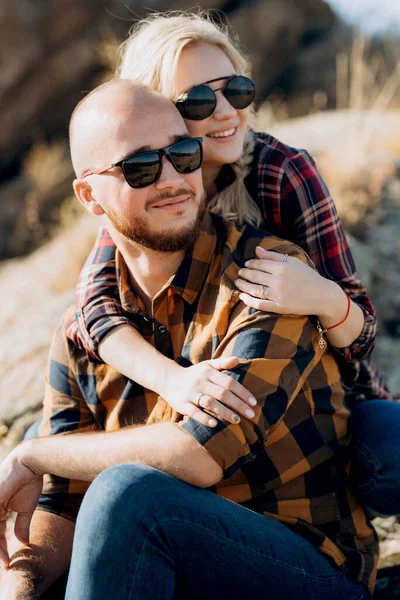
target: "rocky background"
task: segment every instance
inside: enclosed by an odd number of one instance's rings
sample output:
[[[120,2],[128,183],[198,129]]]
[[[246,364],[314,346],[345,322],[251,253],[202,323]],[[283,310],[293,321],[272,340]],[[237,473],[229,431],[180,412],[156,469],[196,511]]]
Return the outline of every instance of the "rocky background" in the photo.
[[[111,76],[117,62],[117,45],[124,39],[133,20],[144,15],[144,8],[130,0],[53,0],[47,3],[22,0],[13,3],[0,0],[0,332],[0,459],[21,440],[27,428],[39,415],[42,397],[44,369],[52,331],[65,307],[72,301],[76,277],[96,234],[97,219],[82,214],[71,194],[72,170],[68,156],[67,127],[71,110],[84,93]],[[380,327],[375,357],[393,392],[400,398],[400,157],[399,42],[393,39],[368,42],[357,38],[350,28],[342,24],[323,0],[212,0],[204,0],[201,7],[217,9],[215,19],[227,14],[253,61],[259,111],[256,126],[295,146],[307,148],[314,156],[333,195],[350,238],[358,269],[377,308]],[[375,598],[400,598],[400,578],[394,565],[400,564],[400,527],[395,518],[374,520],[383,541],[381,567],[385,566]],[[161,0],[145,3],[152,10],[163,10],[167,5]],[[179,10],[193,4],[177,0],[172,7]]]

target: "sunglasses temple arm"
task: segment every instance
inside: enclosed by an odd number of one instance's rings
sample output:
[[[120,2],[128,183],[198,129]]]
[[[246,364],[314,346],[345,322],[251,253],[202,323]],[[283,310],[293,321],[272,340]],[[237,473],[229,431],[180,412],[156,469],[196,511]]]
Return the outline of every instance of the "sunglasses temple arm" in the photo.
[[[86,172],[82,175],[82,179],[90,175],[95,174],[101,174],[105,172],[118,165],[114,164],[112,164],[107,167],[98,169],[93,169]]]

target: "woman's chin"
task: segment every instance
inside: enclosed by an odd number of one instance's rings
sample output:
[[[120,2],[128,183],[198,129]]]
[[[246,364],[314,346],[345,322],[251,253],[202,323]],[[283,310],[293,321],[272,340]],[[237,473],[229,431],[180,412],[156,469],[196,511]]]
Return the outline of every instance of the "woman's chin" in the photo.
[[[204,147],[204,161],[209,163],[211,162],[217,165],[232,164],[239,160],[242,154],[243,143],[232,145],[232,147],[226,146],[219,148],[211,147]]]

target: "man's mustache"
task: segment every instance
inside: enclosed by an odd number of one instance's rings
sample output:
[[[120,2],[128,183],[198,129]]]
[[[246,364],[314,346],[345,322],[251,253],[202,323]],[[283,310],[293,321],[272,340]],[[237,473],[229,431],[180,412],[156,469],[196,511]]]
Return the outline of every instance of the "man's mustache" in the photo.
[[[155,196],[151,198],[146,202],[145,209],[146,210],[159,203],[160,202],[177,198],[183,195],[188,195],[192,198],[197,197],[193,189],[185,187],[178,188],[174,193],[167,192],[161,192]]]

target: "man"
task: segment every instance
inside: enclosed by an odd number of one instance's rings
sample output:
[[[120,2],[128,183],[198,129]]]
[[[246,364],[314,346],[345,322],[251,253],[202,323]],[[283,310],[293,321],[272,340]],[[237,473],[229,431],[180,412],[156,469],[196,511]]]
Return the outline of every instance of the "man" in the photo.
[[[376,567],[376,536],[347,484],[348,417],[334,357],[318,344],[320,336],[312,318],[261,313],[243,305],[234,284],[239,268],[253,255],[256,245],[308,261],[300,249],[250,227],[240,230],[205,212],[201,176],[201,141],[189,138],[183,121],[173,105],[154,91],[125,80],[115,80],[96,89],[79,104],[71,120],[71,153],[77,177],[73,187],[78,198],[93,214],[104,215],[117,249],[116,265],[121,303],[144,337],[166,355],[188,366],[213,357],[238,357],[229,373],[246,387],[258,401],[254,418],[236,425],[220,421],[214,429],[172,413],[166,403],[106,365],[94,363],[57,329],[50,353],[42,433],[72,433],[32,439],[18,446],[0,466],[0,559],[9,569],[2,574],[0,598],[38,598],[69,567],[74,533],[75,539],[66,599],[137,598],[263,597],[368,598]],[[5,520],[8,510],[17,512],[16,535],[25,545],[9,561],[5,537]],[[82,502],[83,493],[97,476]],[[81,505],[76,531],[74,522]]]

